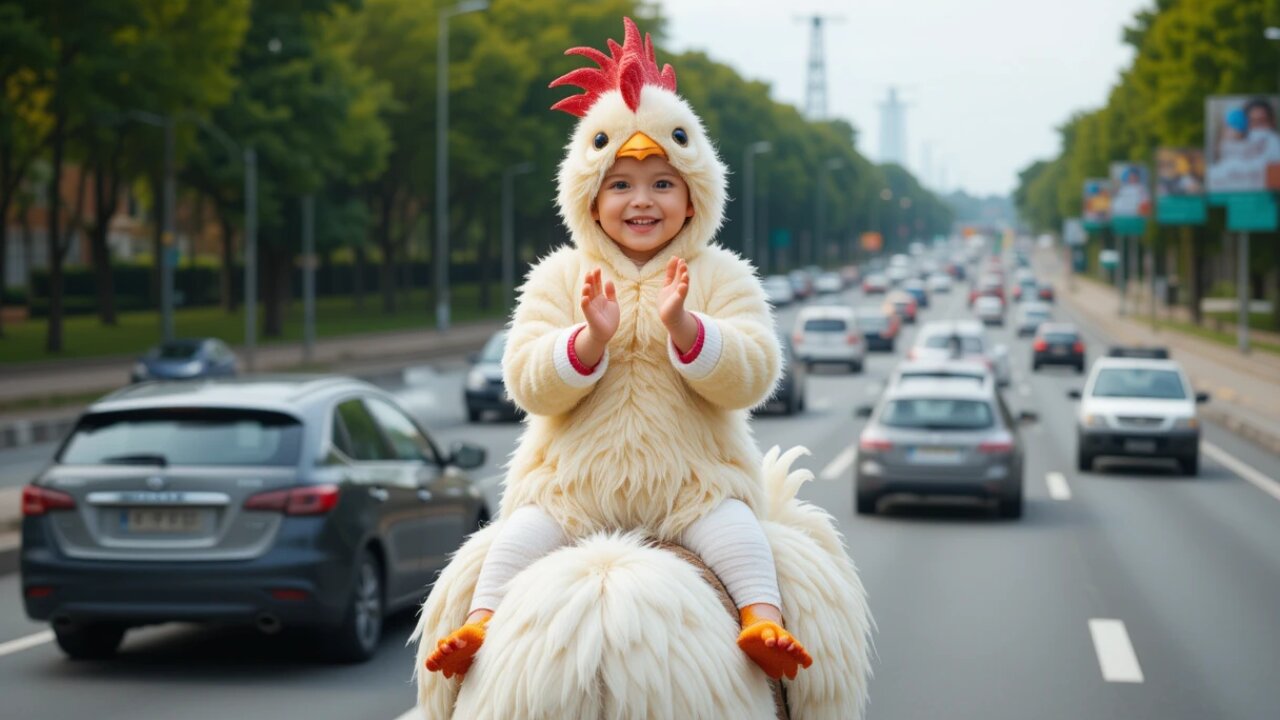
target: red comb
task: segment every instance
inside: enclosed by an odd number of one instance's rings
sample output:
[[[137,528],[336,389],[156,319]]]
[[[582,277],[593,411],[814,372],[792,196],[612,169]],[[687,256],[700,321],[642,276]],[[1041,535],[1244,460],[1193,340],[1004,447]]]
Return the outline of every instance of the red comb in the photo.
[[[676,86],[675,70],[668,63],[659,72],[651,37],[645,33],[643,40],[637,27],[631,19],[624,17],[624,44],[620,46],[612,39],[608,40],[609,55],[590,47],[574,47],[565,51],[565,55],[581,55],[596,63],[599,68],[578,68],[552,81],[548,87],[567,85],[581,87],[584,92],[564,99],[552,106],[552,110],[561,110],[578,117],[583,117],[603,94],[614,89],[620,90],[627,105],[633,112],[637,110],[643,85],[650,84],[675,92]]]

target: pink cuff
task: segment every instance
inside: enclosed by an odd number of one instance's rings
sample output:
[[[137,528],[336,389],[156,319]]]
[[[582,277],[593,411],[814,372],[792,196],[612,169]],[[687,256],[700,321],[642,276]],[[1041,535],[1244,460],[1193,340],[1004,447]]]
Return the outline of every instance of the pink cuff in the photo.
[[[588,326],[582,325],[572,332],[568,338],[567,349],[567,353],[571,366],[580,374],[584,376],[590,376],[598,366],[598,364],[588,367],[581,362],[576,353],[575,344],[577,336]],[[700,344],[694,347],[700,347]]]
[[[683,363],[686,364],[692,363],[699,355],[704,345],[706,333],[704,325],[695,313],[694,318],[698,328],[695,342],[687,353],[680,354],[677,346],[677,358]]]

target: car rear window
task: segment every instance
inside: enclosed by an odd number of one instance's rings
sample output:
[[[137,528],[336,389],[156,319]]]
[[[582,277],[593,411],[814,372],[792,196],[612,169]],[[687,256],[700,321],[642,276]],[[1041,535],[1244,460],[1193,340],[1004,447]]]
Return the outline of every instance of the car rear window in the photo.
[[[1077,335],[1073,333],[1047,333],[1043,336],[1046,343],[1057,344],[1074,344],[1077,340]]]
[[[875,314],[873,315],[860,315],[858,320],[860,327],[866,330],[880,330],[888,327],[888,318],[881,314]]]
[[[160,345],[156,352],[156,356],[162,359],[175,360],[184,360],[193,358],[198,352],[200,348],[200,344],[191,342],[174,342]]]
[[[803,328],[804,332],[845,332],[847,326],[845,320],[834,318],[813,318],[805,321]]]
[[[924,347],[935,349],[951,349],[953,342],[959,342],[964,354],[979,354],[983,352],[981,340],[975,336],[955,335],[929,335],[924,340]]]
[[[299,420],[283,414],[251,410],[196,408],[165,408],[134,411],[95,413],[81,418],[56,460],[67,465],[133,464],[231,466],[290,466],[298,463],[303,429]]]
[[[1130,397],[1160,399],[1186,399],[1186,393],[1179,375],[1176,371],[1145,368],[1107,368],[1100,371],[1093,386],[1092,395],[1096,397]]]
[[[890,401],[885,407],[879,418],[880,423],[888,427],[936,430],[969,430],[989,428],[994,425],[994,413],[989,402],[980,400],[945,398],[910,398]]]

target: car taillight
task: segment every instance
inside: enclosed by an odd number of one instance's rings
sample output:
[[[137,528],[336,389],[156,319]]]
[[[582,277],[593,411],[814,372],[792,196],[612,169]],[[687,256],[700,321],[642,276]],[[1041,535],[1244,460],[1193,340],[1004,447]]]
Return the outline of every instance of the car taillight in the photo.
[[[1008,440],[995,440],[993,441],[984,441],[979,444],[978,448],[979,452],[986,454],[1007,454],[1012,452],[1014,447],[1012,442]]]
[[[1036,339],[1033,345],[1033,350],[1037,352],[1043,352],[1047,350],[1047,342],[1043,339]]]
[[[75,509],[76,505],[74,498],[67,493],[31,485],[23,487],[22,498],[22,516],[32,517],[41,516],[51,511]]]
[[[1073,348],[1074,353],[1079,354],[1083,354],[1085,351],[1084,343],[1078,341],[1074,343]]]
[[[340,493],[338,485],[326,484],[327,485],[306,486],[283,490],[269,491],[253,495],[246,499],[243,505],[243,509],[283,513],[287,515],[313,515],[327,513],[337,505]]]
[[[793,334],[792,340],[794,344],[801,344],[803,341],[803,334],[799,333]]]
[[[846,338],[847,344],[852,345],[857,345],[860,341],[860,337],[858,333],[849,333]]]
[[[865,436],[860,438],[859,445],[860,452],[869,453],[883,452],[893,449],[893,443],[887,439],[876,437],[869,437]]]

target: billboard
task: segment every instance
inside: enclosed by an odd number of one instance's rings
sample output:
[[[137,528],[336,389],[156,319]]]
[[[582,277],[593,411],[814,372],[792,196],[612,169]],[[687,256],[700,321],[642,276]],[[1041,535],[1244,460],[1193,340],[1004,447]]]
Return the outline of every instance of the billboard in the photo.
[[[1206,124],[1205,155],[1207,188],[1210,193],[1264,192],[1280,190],[1280,135],[1277,131],[1277,117],[1280,113],[1280,97],[1264,95],[1252,96],[1217,96],[1206,99]]]
[[[1112,219],[1137,218],[1146,218],[1151,214],[1152,206],[1149,188],[1149,178],[1146,166],[1134,163],[1117,162],[1111,164],[1110,175],[1112,191],[1110,208]]]
[[[1157,149],[1156,158],[1156,198],[1194,196],[1204,195],[1205,190],[1205,157],[1202,149],[1186,147],[1180,148],[1162,147]]]
[[[1083,191],[1083,220],[1086,228],[1095,229],[1103,226],[1109,221],[1111,200],[1110,195],[1110,184],[1108,179],[1093,178],[1085,180]]]

